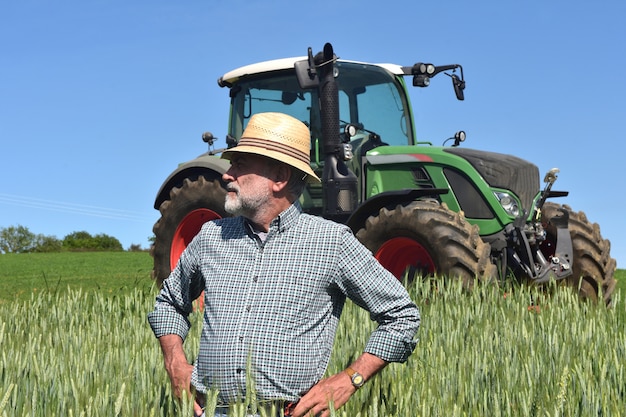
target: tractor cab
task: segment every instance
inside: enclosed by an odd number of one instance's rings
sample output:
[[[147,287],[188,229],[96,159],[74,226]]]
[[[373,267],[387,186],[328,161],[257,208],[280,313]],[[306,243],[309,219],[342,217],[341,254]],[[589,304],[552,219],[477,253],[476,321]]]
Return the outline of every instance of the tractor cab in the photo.
[[[362,157],[369,151],[383,145],[407,146],[415,143],[415,133],[409,100],[405,92],[403,67],[387,64],[379,65],[337,60],[335,64],[339,103],[340,137],[342,146],[341,155],[348,167],[359,178]],[[324,157],[319,93],[318,89],[303,89],[294,75],[294,64],[307,58],[296,58],[276,60],[237,69],[226,74],[218,81],[219,85],[230,87],[231,111],[229,130],[230,143],[235,144],[245,128],[249,119],[253,114],[263,112],[280,112],[289,114],[304,122],[311,131],[311,166],[321,178],[324,167]],[[320,183],[308,186],[300,202],[306,211],[321,215],[322,207],[322,192]]]

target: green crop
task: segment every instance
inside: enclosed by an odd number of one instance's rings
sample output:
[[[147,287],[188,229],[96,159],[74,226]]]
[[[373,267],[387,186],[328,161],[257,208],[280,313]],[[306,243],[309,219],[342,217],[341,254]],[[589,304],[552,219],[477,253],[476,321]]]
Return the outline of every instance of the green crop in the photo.
[[[391,364],[356,393],[348,404],[333,415],[343,417],[412,416],[573,416],[622,415],[626,402],[626,311],[618,290],[610,308],[595,303],[581,303],[571,289],[555,286],[547,291],[526,287],[479,287],[467,294],[457,283],[445,285],[436,281],[418,281],[410,286],[410,294],[421,309],[422,321],[417,349],[406,364]],[[179,416],[192,414],[189,400],[178,404],[173,398],[158,345],[147,323],[146,315],[152,308],[156,291],[143,274],[139,286],[88,290],[72,287],[39,290],[28,298],[0,303],[0,416]],[[328,373],[340,372],[360,353],[373,326],[367,313],[348,302],[341,320]],[[200,315],[195,312],[191,318],[194,328],[185,346],[190,360],[197,349]],[[245,416],[245,406],[236,406],[233,416]],[[131,283],[137,272],[129,271]]]
[[[151,286],[150,272],[152,268],[152,259],[148,253],[144,252],[62,252],[60,253],[36,253],[4,254],[0,255],[0,303],[17,299],[28,300],[32,293],[43,292],[60,293],[69,288],[81,288],[87,291],[95,291],[110,293],[124,291],[129,291],[140,286],[147,287]]]

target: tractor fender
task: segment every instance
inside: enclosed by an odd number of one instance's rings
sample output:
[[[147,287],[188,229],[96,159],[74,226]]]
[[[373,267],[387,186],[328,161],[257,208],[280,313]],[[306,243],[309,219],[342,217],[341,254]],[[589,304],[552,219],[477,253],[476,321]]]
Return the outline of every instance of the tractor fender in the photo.
[[[192,160],[181,164],[167,178],[160,188],[155,199],[154,208],[158,210],[160,206],[165,200],[169,199],[169,193],[172,188],[182,186],[183,182],[186,178],[194,179],[201,175],[211,179],[220,178],[230,168],[230,161],[226,160],[214,155],[204,154]]]
[[[426,198],[433,198],[438,200],[439,195],[448,193],[449,190],[445,188],[432,188],[428,189],[408,189],[389,191],[380,193],[368,199],[360,205],[350,216],[345,224],[356,234],[360,229],[364,227],[366,220],[373,215],[377,215],[382,208],[387,207],[391,207],[395,208],[398,205],[406,205],[415,200]]]

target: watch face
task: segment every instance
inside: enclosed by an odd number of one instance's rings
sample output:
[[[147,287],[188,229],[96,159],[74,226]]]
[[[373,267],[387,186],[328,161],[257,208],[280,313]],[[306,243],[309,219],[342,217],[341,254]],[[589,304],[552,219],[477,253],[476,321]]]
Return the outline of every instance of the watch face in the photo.
[[[359,386],[363,385],[364,381],[362,376],[360,374],[356,373],[355,373],[352,378],[352,382],[355,386]]]

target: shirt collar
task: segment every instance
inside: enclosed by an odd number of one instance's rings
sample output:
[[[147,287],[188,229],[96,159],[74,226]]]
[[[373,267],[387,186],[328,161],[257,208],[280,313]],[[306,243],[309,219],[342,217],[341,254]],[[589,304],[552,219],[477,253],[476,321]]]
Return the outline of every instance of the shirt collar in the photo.
[[[291,227],[296,223],[298,218],[302,211],[300,204],[296,201],[285,210],[276,217],[270,224],[270,233],[274,229],[279,232],[283,232]]]
[[[272,233],[274,230],[281,233],[293,226],[297,221],[298,218],[302,211],[302,209],[298,201],[296,201],[276,217],[272,221],[269,226],[268,234]],[[250,232],[255,233],[254,228],[250,221],[245,218],[243,220],[245,224]]]

